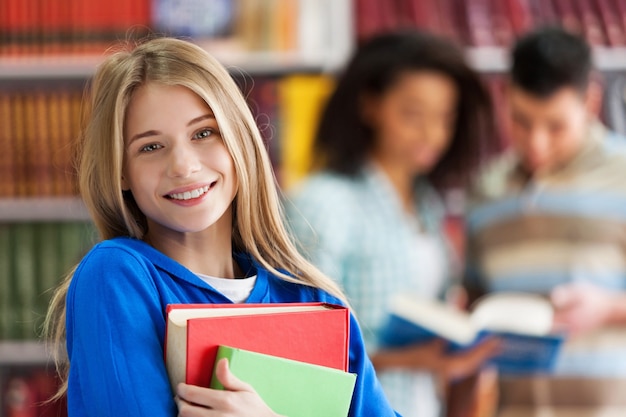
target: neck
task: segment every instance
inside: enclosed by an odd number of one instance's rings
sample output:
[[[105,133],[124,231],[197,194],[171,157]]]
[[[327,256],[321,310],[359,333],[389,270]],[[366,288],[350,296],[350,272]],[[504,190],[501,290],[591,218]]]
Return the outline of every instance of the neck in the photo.
[[[188,233],[174,232],[170,230],[162,230],[158,226],[150,224],[150,233],[145,238],[146,242],[192,271],[206,275],[223,278],[235,278],[244,276],[232,256],[232,223],[229,216],[228,222],[221,219],[208,229],[200,232]]]
[[[414,175],[398,164],[390,163],[381,158],[374,158],[375,163],[380,167],[389,180],[399,197],[404,210],[411,213],[415,211],[414,204]]]

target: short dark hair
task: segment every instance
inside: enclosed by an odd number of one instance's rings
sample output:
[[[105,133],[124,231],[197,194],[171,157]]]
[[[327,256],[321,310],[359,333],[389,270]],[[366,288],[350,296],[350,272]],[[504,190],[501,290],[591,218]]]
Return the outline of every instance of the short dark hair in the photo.
[[[519,39],[512,50],[512,61],[511,78],[514,85],[529,93],[539,97],[548,97],[563,87],[571,87],[581,92],[585,91],[588,86],[592,69],[592,62],[591,49],[582,37],[559,27],[551,26],[538,29],[527,34]]]
[[[338,80],[336,88],[323,111],[316,135],[314,146],[316,160],[319,167],[350,176],[357,175],[374,145],[374,132],[363,120],[361,109],[364,96],[379,96],[385,93],[399,77],[408,72],[417,71],[435,71],[450,77],[454,81],[459,93],[456,124],[450,146],[428,176],[437,184],[447,184],[467,179],[473,170],[477,168],[484,150],[483,140],[490,138],[492,131],[492,110],[490,96],[477,73],[468,66],[460,47],[448,40],[438,36],[411,29],[376,35],[361,44]]]

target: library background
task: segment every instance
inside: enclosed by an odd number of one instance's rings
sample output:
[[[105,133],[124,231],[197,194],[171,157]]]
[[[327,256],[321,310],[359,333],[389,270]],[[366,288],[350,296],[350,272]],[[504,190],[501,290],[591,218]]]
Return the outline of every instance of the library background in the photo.
[[[583,34],[593,46],[596,67],[604,74],[605,98],[602,115],[604,123],[626,135],[626,0],[187,0],[111,0],[104,2],[88,0],[0,0],[0,409],[6,417],[55,416],[64,414],[63,403],[41,404],[56,388],[57,382],[46,350],[38,338],[52,289],[98,237],[76,192],[72,147],[78,133],[84,86],[109,46],[120,40],[140,38],[152,33],[188,37],[208,49],[228,67],[246,95],[263,133],[281,186],[289,187],[307,172],[312,136],[321,105],[333,87],[333,79],[359,40],[377,32],[405,26],[418,27],[448,36],[464,46],[470,63],[481,72],[492,93],[498,110],[502,112],[503,73],[507,68],[507,47],[517,35],[540,24],[557,23]],[[490,152],[499,152],[507,147],[507,134],[502,126]]]

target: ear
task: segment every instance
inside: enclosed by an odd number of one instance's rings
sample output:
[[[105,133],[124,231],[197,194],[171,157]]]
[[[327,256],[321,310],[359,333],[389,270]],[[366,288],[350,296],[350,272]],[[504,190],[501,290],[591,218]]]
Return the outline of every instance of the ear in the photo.
[[[598,118],[600,115],[602,107],[603,95],[603,86],[600,77],[592,77],[585,93],[585,105],[590,116]]]

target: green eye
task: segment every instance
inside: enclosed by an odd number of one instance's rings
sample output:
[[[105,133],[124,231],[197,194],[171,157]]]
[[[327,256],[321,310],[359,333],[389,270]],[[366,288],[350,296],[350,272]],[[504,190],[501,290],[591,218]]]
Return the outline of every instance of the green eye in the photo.
[[[213,130],[211,129],[203,129],[194,134],[193,138],[196,139],[204,139],[208,138],[213,134]]]
[[[154,151],[161,148],[161,145],[155,144],[150,144],[145,146],[140,149],[140,152],[145,153],[153,152]]]

